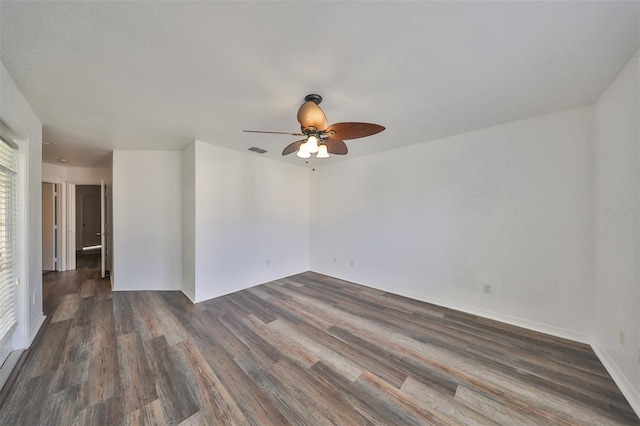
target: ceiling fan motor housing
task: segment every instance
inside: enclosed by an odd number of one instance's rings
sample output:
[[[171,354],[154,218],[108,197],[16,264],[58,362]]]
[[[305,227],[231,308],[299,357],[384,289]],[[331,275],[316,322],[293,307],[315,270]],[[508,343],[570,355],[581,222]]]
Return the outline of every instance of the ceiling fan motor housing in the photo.
[[[306,96],[305,97],[305,102],[311,101],[318,105],[322,102],[322,98],[320,95],[316,94],[310,94]]]

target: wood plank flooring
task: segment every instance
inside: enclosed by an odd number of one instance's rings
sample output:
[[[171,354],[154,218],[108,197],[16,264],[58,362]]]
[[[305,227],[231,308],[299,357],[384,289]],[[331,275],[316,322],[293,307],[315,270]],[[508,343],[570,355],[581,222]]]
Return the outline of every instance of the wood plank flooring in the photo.
[[[370,424],[393,425],[456,424],[470,425],[589,425],[640,424],[638,419],[590,347],[372,289],[311,272],[279,280],[195,305],[179,292],[121,292],[112,294],[107,281],[99,280],[96,260],[84,259],[76,271],[46,274],[44,284],[46,321],[0,411],[1,425],[118,425],[122,424],[241,425],[359,425]]]

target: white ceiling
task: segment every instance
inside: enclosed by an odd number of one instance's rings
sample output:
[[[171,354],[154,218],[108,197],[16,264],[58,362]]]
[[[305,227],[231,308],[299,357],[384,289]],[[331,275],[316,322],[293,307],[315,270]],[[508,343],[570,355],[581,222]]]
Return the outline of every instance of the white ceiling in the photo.
[[[371,137],[348,141],[350,158],[594,102],[639,47],[640,2],[265,2],[1,2],[0,7],[0,58],[44,125],[43,139],[55,145],[43,145],[43,161],[54,163],[60,155],[69,158],[68,166],[99,166],[110,150],[157,150],[180,149],[195,139],[243,151],[254,145],[269,150],[265,156],[282,160],[280,152],[295,136],[243,134],[242,129],[298,132],[296,113],[306,94],[319,92],[329,122],[360,121],[383,124],[388,130]],[[303,161],[291,154],[283,160],[302,165]]]

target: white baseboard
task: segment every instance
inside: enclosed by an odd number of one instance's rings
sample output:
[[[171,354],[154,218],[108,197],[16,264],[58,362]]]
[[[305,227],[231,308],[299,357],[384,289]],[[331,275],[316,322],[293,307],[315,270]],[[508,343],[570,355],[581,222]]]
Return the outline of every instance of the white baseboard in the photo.
[[[430,297],[424,297],[420,300],[440,306],[456,310],[490,319],[542,333],[578,342],[588,344],[592,342],[592,337],[586,334],[577,332],[543,323],[520,318],[474,307],[466,305]],[[406,296],[416,299],[414,296],[408,295]]]
[[[41,327],[45,321],[46,320],[46,316],[42,315],[37,322],[33,324],[29,332],[29,339],[28,343],[27,348],[30,347],[38,333]]]
[[[229,286],[219,286],[223,288],[217,288],[202,295],[198,297],[193,299],[193,303],[198,303],[209,300],[226,295],[249,288],[259,285],[261,284],[259,282],[258,284],[254,284],[236,288]]]
[[[378,286],[373,286],[367,283],[361,283],[349,277],[341,277],[319,271],[313,271],[325,275],[352,282],[394,294],[425,302],[494,320],[550,335],[583,343],[590,345],[599,359],[623,394],[634,411],[640,418],[640,393],[631,384],[624,374],[595,337],[563,328],[485,310],[445,300],[400,291],[396,288],[392,289]]]
[[[194,303],[198,303],[246,289],[277,280],[306,272],[307,270],[303,271],[300,270],[296,271],[286,271],[285,275],[279,274],[262,277],[259,282],[255,282],[247,285],[237,286],[237,284],[229,284],[227,285],[218,283],[214,289],[198,296],[197,298],[191,299],[187,293],[187,295]]]
[[[598,340],[594,337],[592,339],[591,346],[599,359],[623,394],[634,411],[640,418],[640,393],[633,386],[626,377]]]
[[[227,289],[221,290],[211,291],[199,297],[192,300],[193,303],[197,303],[204,302],[208,300],[215,299],[216,297],[225,296],[228,294],[234,293],[238,291],[253,287],[252,285],[247,287],[234,289]]]
[[[113,292],[120,291],[181,291],[182,289],[180,285],[164,284],[157,285],[157,284],[140,285],[136,284],[116,284],[112,289]]]
[[[571,330],[504,314],[446,300],[405,291],[401,291],[397,288],[389,288],[382,286],[375,286],[368,283],[362,283],[348,277],[342,277],[318,271],[313,271],[322,274],[373,288],[390,293],[433,304],[439,306],[452,309],[473,315],[475,315],[546,334],[587,344],[591,344],[593,338],[589,335]]]
[[[11,352],[5,361],[0,368],[0,390],[2,390],[7,382],[14,369],[21,357],[25,350],[16,350]]]
[[[190,291],[186,289],[182,288],[181,290],[184,295],[193,303],[195,304],[195,295]]]

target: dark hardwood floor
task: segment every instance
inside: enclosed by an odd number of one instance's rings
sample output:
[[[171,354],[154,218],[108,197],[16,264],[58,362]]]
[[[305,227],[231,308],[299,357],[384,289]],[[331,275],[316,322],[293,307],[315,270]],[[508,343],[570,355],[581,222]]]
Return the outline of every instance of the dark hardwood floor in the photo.
[[[179,292],[111,292],[108,281],[99,279],[96,258],[79,259],[77,271],[45,274],[44,288],[46,321],[0,411],[0,425],[33,425],[206,424],[381,425],[468,424],[478,425],[579,424],[640,424],[638,419],[590,347],[312,273],[290,277],[195,305]]]

